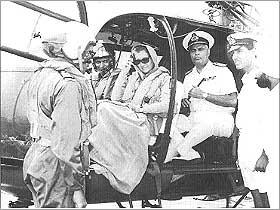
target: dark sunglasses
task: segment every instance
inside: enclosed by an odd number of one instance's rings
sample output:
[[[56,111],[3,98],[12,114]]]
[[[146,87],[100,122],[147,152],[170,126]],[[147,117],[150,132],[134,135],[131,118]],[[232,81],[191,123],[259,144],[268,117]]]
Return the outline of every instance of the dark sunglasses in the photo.
[[[151,58],[148,57],[144,58],[140,60],[134,60],[133,63],[135,65],[139,65],[140,63],[140,62],[144,64],[146,64],[151,60],[149,59]]]

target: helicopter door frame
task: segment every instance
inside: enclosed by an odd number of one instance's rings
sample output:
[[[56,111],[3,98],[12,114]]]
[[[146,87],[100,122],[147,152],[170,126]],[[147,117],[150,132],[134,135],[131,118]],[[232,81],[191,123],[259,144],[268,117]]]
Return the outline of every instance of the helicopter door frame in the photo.
[[[161,152],[159,154],[157,160],[158,163],[163,163],[166,156],[167,151],[169,143],[169,136],[172,122],[175,104],[176,87],[177,75],[177,58],[175,42],[171,27],[166,17],[164,16],[159,16],[158,19],[162,24],[164,27],[166,31],[169,45],[171,62],[171,71],[170,92],[170,98],[169,105],[165,127],[163,135]]]
[[[29,2],[23,1],[13,1],[13,3],[20,5],[27,8],[38,12],[46,15],[57,19],[66,22],[72,21],[76,21],[76,20],[52,11],[36,5]],[[81,21],[81,23],[88,25],[88,21],[86,7],[84,1],[76,1],[78,6],[79,14]]]

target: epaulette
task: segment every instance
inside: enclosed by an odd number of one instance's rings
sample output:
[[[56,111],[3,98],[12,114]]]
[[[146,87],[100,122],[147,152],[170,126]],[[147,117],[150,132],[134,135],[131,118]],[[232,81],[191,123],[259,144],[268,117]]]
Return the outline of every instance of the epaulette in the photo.
[[[193,69],[189,70],[189,71],[185,73],[185,76],[191,73]]]
[[[228,65],[226,64],[215,62],[213,62],[214,65],[220,67],[226,67]]]

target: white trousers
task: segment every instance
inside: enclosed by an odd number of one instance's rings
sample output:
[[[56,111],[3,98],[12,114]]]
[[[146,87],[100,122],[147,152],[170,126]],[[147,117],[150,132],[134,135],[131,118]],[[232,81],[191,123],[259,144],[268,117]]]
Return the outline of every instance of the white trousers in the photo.
[[[240,134],[238,145],[238,154],[239,164],[244,182],[245,186],[252,190],[258,189],[262,193],[267,192],[270,205],[271,208],[279,209],[279,163],[278,146],[277,142],[272,142],[276,148],[272,147],[272,151],[267,151],[268,153],[269,162],[266,169],[266,172],[258,172],[254,171],[255,165],[262,152],[263,146],[263,141],[270,141],[268,132],[265,139],[259,138],[260,133],[256,132],[256,128],[252,127],[254,128],[245,131],[241,129]]]
[[[180,114],[177,119],[172,126],[170,135],[171,137],[171,142],[170,142],[165,162],[172,160],[172,158],[179,154],[185,159],[189,160],[200,157],[199,153],[195,151],[192,147],[202,142],[212,135],[217,136],[224,137],[228,137],[232,134],[234,126],[234,121],[233,117],[230,113],[210,112],[192,112],[189,117]],[[189,131],[187,135],[184,137],[180,134],[186,131]]]
[[[257,172],[247,167],[244,167],[244,165],[240,164],[241,171],[244,183],[245,186],[252,190],[258,189],[261,193],[267,193],[270,205],[270,208],[277,209],[279,209],[279,166],[275,165],[271,162],[270,161],[266,169],[266,172]]]

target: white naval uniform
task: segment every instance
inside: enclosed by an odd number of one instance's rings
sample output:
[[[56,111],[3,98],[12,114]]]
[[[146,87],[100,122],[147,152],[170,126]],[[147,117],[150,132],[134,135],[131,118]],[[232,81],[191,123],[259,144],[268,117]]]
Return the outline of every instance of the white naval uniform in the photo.
[[[265,188],[261,186],[264,182],[267,174],[260,172],[254,172],[256,162],[261,155],[264,148],[265,143],[266,139],[263,130],[266,126],[265,109],[264,109],[266,102],[267,104],[266,98],[269,92],[268,88],[260,88],[256,83],[257,79],[254,79],[257,71],[253,69],[249,74],[245,74],[242,79],[243,85],[240,93],[238,97],[238,110],[236,118],[236,125],[240,132],[240,135],[238,145],[238,159],[244,181],[244,185],[252,190],[258,189],[262,192],[266,192]]]
[[[279,207],[279,147],[279,84],[271,91],[267,88],[261,88],[257,86],[255,76],[256,70],[252,70],[249,74],[245,74],[242,79],[244,85],[238,97],[239,108],[237,113],[236,124],[240,131],[240,136],[238,146],[238,158],[245,186],[252,190],[258,189],[262,193],[267,192],[270,204],[273,208]],[[254,171],[255,165],[263,150],[264,149],[269,159],[269,163],[266,169],[266,172],[258,172]]]
[[[266,169],[266,172],[268,177],[266,181],[267,185],[267,190],[270,206],[272,208],[279,209],[279,99],[280,95],[279,90],[279,82],[278,85],[273,88],[270,92],[269,98],[267,102],[268,108],[266,109],[267,113],[267,121],[270,125],[265,128],[266,139],[265,144],[266,142],[265,149],[266,153],[269,159],[269,163]]]
[[[171,138],[172,138],[167,156],[165,162],[169,161],[177,152],[185,159],[188,160],[201,157],[192,147],[202,142],[212,135],[224,137],[228,137],[232,134],[234,126],[234,120],[232,114],[236,109],[232,107],[224,107],[216,105],[203,99],[190,98],[190,108],[191,112],[189,117],[182,115],[179,117],[176,125],[176,129],[171,134]],[[235,81],[231,72],[225,65],[213,63],[209,61],[200,74],[198,72],[195,66],[190,73],[186,75],[183,84],[185,92],[183,98],[188,98],[188,93],[193,87],[198,85],[203,78],[212,78],[204,82],[203,81],[199,87],[202,91],[212,94],[219,95],[231,94],[229,93],[237,92]],[[180,134],[185,131],[189,131],[185,138]]]

